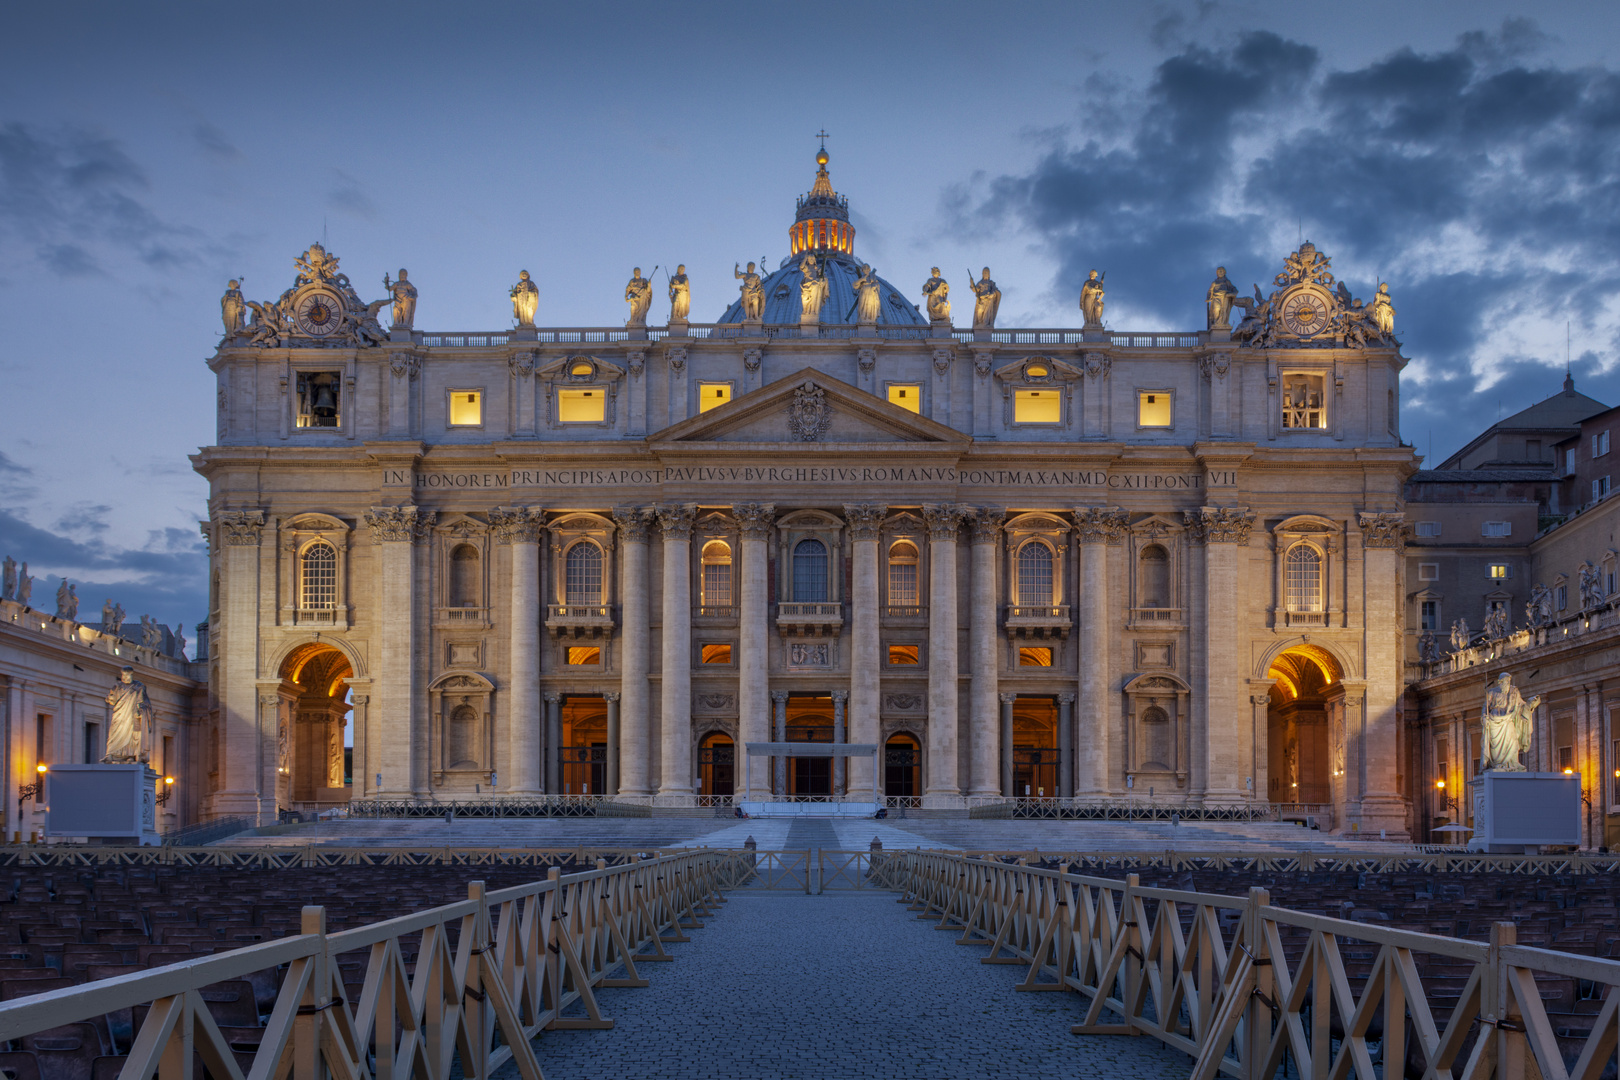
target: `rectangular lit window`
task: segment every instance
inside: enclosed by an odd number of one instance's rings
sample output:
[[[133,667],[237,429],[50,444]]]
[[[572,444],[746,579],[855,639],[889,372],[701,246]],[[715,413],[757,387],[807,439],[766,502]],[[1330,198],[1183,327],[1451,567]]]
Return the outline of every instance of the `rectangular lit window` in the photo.
[[[733,646],[729,643],[710,643],[701,645],[700,656],[701,664],[714,664],[727,665],[732,663],[732,652]]]
[[[1048,647],[1020,647],[1019,652],[1019,666],[1051,667],[1053,662],[1052,648]]]
[[[1437,537],[1441,535],[1442,529],[1441,523],[1437,521],[1418,521],[1416,524],[1416,535],[1420,537]]]
[[[1439,578],[1439,564],[1435,563],[1419,563],[1419,581],[1437,581]]]
[[[562,423],[600,423],[605,421],[605,392],[600,389],[562,389],[557,391],[558,397],[558,420]]]
[[[888,384],[887,395],[889,403],[914,413],[920,413],[921,386],[917,384]]]
[[[918,665],[920,661],[920,645],[896,645],[890,644],[888,648],[888,664],[893,665]]]
[[[1014,422],[1022,424],[1058,424],[1061,420],[1061,402],[1058,390],[1015,390],[1014,409]]]
[[[584,665],[599,665],[601,661],[601,647],[589,646],[570,646],[567,650],[567,664],[571,666]]]
[[[454,426],[476,426],[482,424],[481,391],[453,390],[450,395],[449,425]]]
[[[727,403],[731,400],[731,383],[699,383],[699,412],[706,412]]]
[[[1421,629],[1425,631],[1435,631],[1440,629],[1440,619],[1439,602],[1435,600],[1423,600],[1421,606]]]
[[[1489,575],[1492,580],[1502,580],[1511,577],[1510,566],[1507,564],[1491,564],[1489,570]]]
[[[1285,373],[1282,377],[1282,425],[1284,429],[1323,429],[1327,427],[1326,418],[1324,376],[1298,373]]]
[[[1138,426],[1143,427],[1170,427],[1172,423],[1172,396],[1169,390],[1139,391],[1139,411]]]

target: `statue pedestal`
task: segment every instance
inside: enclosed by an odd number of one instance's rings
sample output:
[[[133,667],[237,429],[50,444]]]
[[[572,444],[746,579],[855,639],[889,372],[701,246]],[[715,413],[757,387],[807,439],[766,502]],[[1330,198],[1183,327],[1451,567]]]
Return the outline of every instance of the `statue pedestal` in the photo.
[[[934,338],[949,338],[953,336],[953,324],[948,320],[935,320],[930,323],[930,336]]]
[[[396,328],[389,331],[389,341],[392,343],[411,343],[413,340],[412,330],[408,328]]]
[[[682,338],[689,336],[689,324],[687,320],[671,319],[667,325],[667,332],[668,336],[673,338],[677,337]]]
[[[1468,782],[1474,818],[1474,832],[1467,844],[1468,851],[1511,854],[1534,854],[1541,845],[1578,847],[1581,841],[1581,777],[1577,774],[1490,771]]]
[[[536,327],[530,326],[528,327],[516,327],[509,334],[509,341],[538,341],[538,333]]]
[[[138,763],[121,764],[53,765],[46,775],[45,836],[132,841],[145,846],[162,844],[156,826],[156,787],[159,777],[149,766]]]
[[[1084,342],[1107,342],[1109,338],[1107,331],[1099,324],[1086,324],[1082,330],[1082,338]]]
[[[1208,339],[1211,343],[1228,342],[1231,340],[1231,332],[1230,328],[1213,328],[1208,331]]]

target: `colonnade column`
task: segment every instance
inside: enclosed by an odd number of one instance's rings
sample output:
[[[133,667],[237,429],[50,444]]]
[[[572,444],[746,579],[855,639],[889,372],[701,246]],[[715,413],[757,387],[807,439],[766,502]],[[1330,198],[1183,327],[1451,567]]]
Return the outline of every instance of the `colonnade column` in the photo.
[[[786,704],[789,694],[785,691],[772,691],[770,695],[774,708],[774,742],[786,742]],[[773,792],[778,796],[787,795],[787,758],[778,754],[773,759]]]
[[[930,533],[930,575],[927,748],[928,776],[925,792],[925,806],[932,800],[936,805],[949,806],[960,796],[958,749],[958,702],[957,537],[962,513],[954,504],[923,505],[922,513]]]
[[[260,824],[275,822],[274,762],[266,764],[258,698],[259,614],[263,510],[220,510],[211,521],[213,554],[221,568],[219,586],[219,652],[217,658],[224,687],[219,722],[219,788],[211,798],[211,809],[216,815],[253,815]],[[26,707],[21,715],[32,715]]]
[[[619,787],[620,693],[608,692],[603,695],[606,705],[606,733],[604,793],[609,796],[617,795]]]
[[[733,516],[739,521],[740,547],[738,709],[739,725],[738,767],[743,769],[743,800],[748,801],[755,799],[751,770],[747,768],[746,745],[750,742],[770,742],[768,581],[767,542],[774,518],[774,505],[753,503],[733,506]],[[762,785],[769,791],[770,781],[766,776]]]
[[[663,536],[663,596],[661,642],[661,772],[658,796],[686,796],[692,793],[690,750],[691,744],[691,586],[690,536],[696,511],[695,503],[660,507],[657,512]]]
[[[1000,758],[1000,783],[1002,794],[1007,797],[1013,797],[1022,794],[1014,790],[1013,731],[1016,693],[999,694],[1000,714],[998,726],[1000,733],[1000,742],[1003,748]]]
[[[1366,680],[1363,773],[1365,784],[1360,816],[1363,835],[1375,829],[1387,831],[1391,838],[1406,838],[1405,804],[1397,789],[1399,706],[1402,689],[1404,627],[1398,589],[1407,527],[1402,513],[1363,513],[1359,515],[1363,548]]]
[[[379,562],[381,620],[378,683],[381,696],[383,725],[381,763],[387,795],[425,798],[428,794],[428,737],[426,704],[415,659],[420,600],[429,590],[417,587],[417,545],[436,521],[437,514],[411,505],[394,507],[376,507],[365,514],[373,544],[381,547]]]
[[[1121,540],[1127,515],[1120,508],[1080,508],[1074,512],[1079,543],[1081,570],[1079,637],[1078,736],[1075,740],[1074,794],[1081,798],[1105,796],[1110,792],[1110,722],[1115,696],[1110,689],[1110,652],[1108,548]]]
[[[845,709],[849,695],[847,691],[834,690],[831,695],[833,704],[832,741],[835,746],[845,744]],[[832,760],[832,794],[837,795],[848,794],[845,785],[845,757],[835,756]]]
[[[856,743],[878,743],[880,736],[880,648],[879,545],[881,523],[887,512],[887,506],[872,504],[848,504],[844,508],[852,539],[849,723],[850,741]],[[873,761],[868,755],[848,760],[846,791],[871,791],[873,784]]]
[[[981,797],[999,795],[1002,786],[999,762],[1011,749],[997,720],[998,668],[996,563],[1004,511],[994,508],[980,508],[967,520],[972,532],[970,619],[971,720],[969,728],[972,741],[972,773],[969,783],[969,795]]]
[[[1241,563],[1255,516],[1245,508],[1204,507],[1185,513],[1189,528],[1204,545],[1204,582],[1201,626],[1194,630],[1203,640],[1202,707],[1196,706],[1192,755],[1203,763],[1204,786],[1196,793],[1211,801],[1228,801],[1242,798],[1243,736],[1252,723],[1240,695],[1247,667],[1239,647],[1239,636],[1232,632],[1233,620],[1248,607],[1241,599]]]
[[[14,675],[7,676],[6,743],[5,755],[7,763],[5,774],[9,781],[5,790],[9,791],[28,781],[24,779],[24,755],[22,751],[25,726],[22,719],[24,715],[23,699],[26,680]],[[21,830],[21,807],[6,797],[4,815],[6,826],[3,839],[9,840]]]
[[[509,612],[509,685],[506,724],[508,751],[508,779],[505,793],[528,796],[538,794],[540,789],[539,629],[540,607],[539,575],[540,543],[544,526],[543,511],[533,507],[517,507],[492,513],[497,543],[511,548]]]
[[[610,742],[610,756],[617,749],[618,788],[609,783],[610,793],[644,797],[650,793],[648,764],[649,742],[649,617],[648,542],[653,512],[643,507],[617,507],[612,511],[622,539],[621,611],[622,615],[621,662],[621,719],[616,746]]]
[[[1073,717],[1073,707],[1077,696],[1072,693],[1058,694],[1059,716],[1058,729],[1059,779],[1059,796],[1065,798],[1074,796]]]
[[[544,791],[550,795],[562,794],[561,775],[561,729],[560,706],[562,694],[555,692],[544,693],[545,713],[545,732],[543,754],[545,763],[544,774]]]

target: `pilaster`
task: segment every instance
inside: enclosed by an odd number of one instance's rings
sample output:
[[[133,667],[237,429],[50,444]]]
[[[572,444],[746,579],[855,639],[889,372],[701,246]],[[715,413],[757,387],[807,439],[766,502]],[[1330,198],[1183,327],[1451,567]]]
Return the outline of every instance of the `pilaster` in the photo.
[[[881,677],[880,658],[879,534],[888,507],[876,504],[848,504],[843,507],[852,542],[850,640],[850,741],[858,743],[878,743]],[[871,758],[863,757],[848,760],[848,789],[857,791],[870,790],[873,779]]]
[[[960,797],[958,737],[959,690],[958,684],[957,539],[962,512],[953,504],[932,504],[921,507],[930,534],[928,705],[927,736],[927,779],[924,796],[926,806],[952,807]]]
[[[273,776],[262,775],[266,764],[262,755],[257,681],[259,652],[261,545],[265,515],[261,509],[219,511],[211,522],[214,556],[220,568],[220,677],[224,687],[220,699],[220,784],[211,802],[215,815],[248,815],[262,824],[276,821]]]
[[[1358,519],[1362,534],[1365,611],[1364,646],[1366,686],[1363,755],[1365,786],[1359,814],[1363,834],[1376,829],[1394,839],[1406,839],[1406,805],[1397,787],[1399,704],[1402,688],[1404,609],[1399,590],[1407,527],[1402,513],[1360,513]]]
[[[663,597],[661,643],[661,768],[659,796],[686,796],[692,792],[691,761],[691,662],[690,629],[691,625],[690,538],[696,511],[695,503],[661,507],[656,511],[663,539]]]
[[[739,523],[740,548],[738,709],[739,713],[739,755],[745,755],[747,742],[770,742],[768,588],[767,544],[775,514],[773,504],[750,503],[733,506],[733,515]],[[751,770],[743,769],[743,799],[753,800]],[[747,763],[739,759],[737,764],[740,769]]]
[[[1110,793],[1110,735],[1115,696],[1110,685],[1109,664],[1113,634],[1109,621],[1110,549],[1121,545],[1128,515],[1122,508],[1088,508],[1074,510],[1081,565],[1078,708],[1074,786],[1077,797],[1101,797]]]

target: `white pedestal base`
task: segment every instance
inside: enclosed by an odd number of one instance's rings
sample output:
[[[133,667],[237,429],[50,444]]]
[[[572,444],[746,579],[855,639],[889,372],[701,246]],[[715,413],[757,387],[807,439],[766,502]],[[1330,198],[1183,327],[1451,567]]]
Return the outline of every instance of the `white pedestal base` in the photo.
[[[1486,771],[1469,782],[1475,828],[1466,850],[1490,853],[1533,854],[1542,846],[1579,846],[1581,839],[1581,779],[1578,774],[1514,772]]]
[[[136,764],[53,765],[47,773],[45,825],[46,837],[128,840],[144,845],[162,844],[156,826],[156,773],[146,765]]]

